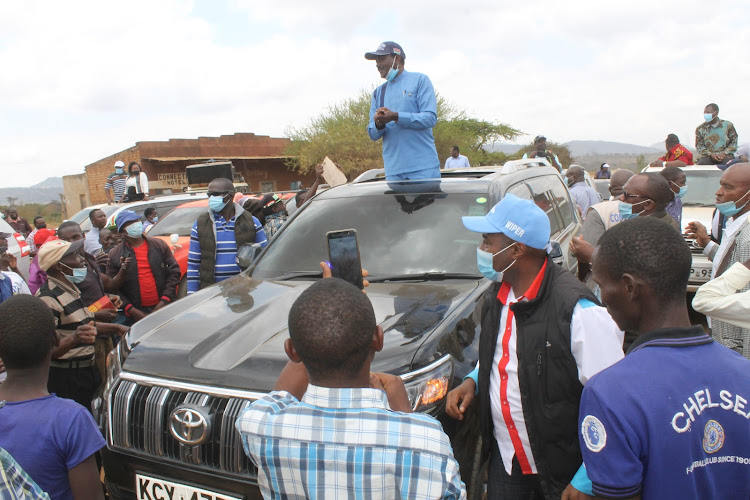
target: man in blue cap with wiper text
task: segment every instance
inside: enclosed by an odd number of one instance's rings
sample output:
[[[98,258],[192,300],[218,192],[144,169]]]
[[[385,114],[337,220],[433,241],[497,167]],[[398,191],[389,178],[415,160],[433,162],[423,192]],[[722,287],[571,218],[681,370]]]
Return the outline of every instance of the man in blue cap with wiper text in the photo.
[[[547,214],[531,201],[508,193],[485,217],[462,217],[466,229],[482,234],[482,242],[476,253],[479,271],[492,282],[483,299],[478,365],[463,383],[448,393],[446,408],[449,415],[460,420],[478,393],[484,460],[489,456],[488,499],[514,499],[518,498],[559,499],[582,463],[578,437],[578,410],[583,387],[591,376],[623,358],[623,334],[589,289],[569,272],[556,264],[548,256],[550,225]]]
[[[437,120],[437,103],[434,88],[429,78],[423,74],[404,70],[405,53],[399,44],[390,41],[381,43],[376,50],[365,54],[366,59],[375,61],[380,76],[386,80],[372,95],[368,131],[370,138],[374,141],[383,138],[383,157],[386,179],[390,181],[440,178],[440,165],[434,142],[432,130]]]

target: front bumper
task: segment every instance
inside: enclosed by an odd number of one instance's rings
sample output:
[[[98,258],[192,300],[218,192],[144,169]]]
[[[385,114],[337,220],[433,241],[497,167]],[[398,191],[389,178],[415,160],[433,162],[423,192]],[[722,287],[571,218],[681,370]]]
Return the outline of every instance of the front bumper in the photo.
[[[167,500],[149,495],[136,496],[136,473],[159,477],[169,481],[190,485],[247,500],[262,500],[262,496],[254,476],[244,480],[240,477],[236,477],[211,473],[165,462],[128,455],[105,448],[101,451],[105,473],[105,478],[110,500]],[[187,498],[171,500],[192,500]]]

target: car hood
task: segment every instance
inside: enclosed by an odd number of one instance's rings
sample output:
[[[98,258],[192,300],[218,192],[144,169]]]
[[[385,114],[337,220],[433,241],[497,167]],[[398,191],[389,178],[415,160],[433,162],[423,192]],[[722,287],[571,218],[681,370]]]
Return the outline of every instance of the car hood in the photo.
[[[271,281],[259,280],[240,275],[182,299],[150,315],[136,324],[127,338],[132,350],[125,361],[123,369],[128,372],[199,384],[258,391],[270,391],[287,360],[283,344],[288,337],[287,316],[294,301],[312,283],[305,281]],[[443,319],[480,285],[478,280],[457,280],[453,281],[409,283],[400,282],[371,284],[366,291],[375,311],[376,320],[384,329],[384,349],[374,357],[373,370],[400,374],[412,370],[411,363],[417,350]]]

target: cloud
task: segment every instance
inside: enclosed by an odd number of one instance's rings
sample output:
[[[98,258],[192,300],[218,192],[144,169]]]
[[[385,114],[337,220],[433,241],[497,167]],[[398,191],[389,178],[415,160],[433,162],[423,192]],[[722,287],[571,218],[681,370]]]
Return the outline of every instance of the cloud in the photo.
[[[674,132],[690,144],[705,102],[719,102],[722,116],[735,122],[742,143],[748,140],[750,121],[744,89],[750,70],[741,57],[750,40],[750,26],[729,20],[750,17],[750,7],[741,2],[721,2],[709,6],[696,0],[656,2],[641,0],[613,4],[583,0],[568,2],[533,0],[512,4],[483,0],[460,5],[446,0],[366,3],[324,0],[314,3],[292,0],[264,3],[248,0],[135,0],[122,4],[84,0],[53,2],[17,1],[0,2],[0,145],[5,153],[0,160],[6,185],[30,185],[52,175],[81,172],[84,165],[133,145],[137,141],[248,132],[280,136],[288,126],[301,126],[327,106],[382,81],[363,54],[387,38],[401,42],[407,54],[407,69],[428,73],[439,93],[478,117],[508,123],[532,135],[543,131],[551,140],[596,139],[651,144]]]

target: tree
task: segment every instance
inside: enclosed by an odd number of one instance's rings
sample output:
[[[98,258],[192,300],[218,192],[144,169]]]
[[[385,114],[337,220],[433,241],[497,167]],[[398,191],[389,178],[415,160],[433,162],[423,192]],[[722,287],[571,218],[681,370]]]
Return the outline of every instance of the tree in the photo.
[[[305,173],[327,156],[340,165],[344,173],[351,178],[367,170],[383,168],[382,151],[382,141],[372,141],[366,131],[369,120],[369,114],[372,91],[361,90],[357,95],[330,106],[322,113],[312,119],[308,125],[298,128],[287,128],[286,135],[292,139],[292,143],[284,153],[290,157],[287,164],[292,168]],[[505,161],[505,154],[485,151],[485,146],[502,139],[515,139],[521,132],[505,124],[498,124],[473,118],[450,102],[437,95],[438,119],[433,132],[441,166],[449,155],[451,146],[458,145],[462,154],[466,155],[472,165],[488,164]]]
[[[647,161],[646,160],[645,155],[641,154],[636,157],[637,172],[638,171],[639,172],[644,169],[647,165]]]
[[[8,202],[9,206],[13,206],[18,199],[17,197],[8,196],[6,198]]]
[[[547,141],[547,150],[557,155],[563,169],[567,169],[570,165],[574,163],[574,159],[570,150],[566,145]],[[520,159],[525,153],[529,153],[535,150],[533,142],[523,147],[515,154],[511,156],[511,159]]]

